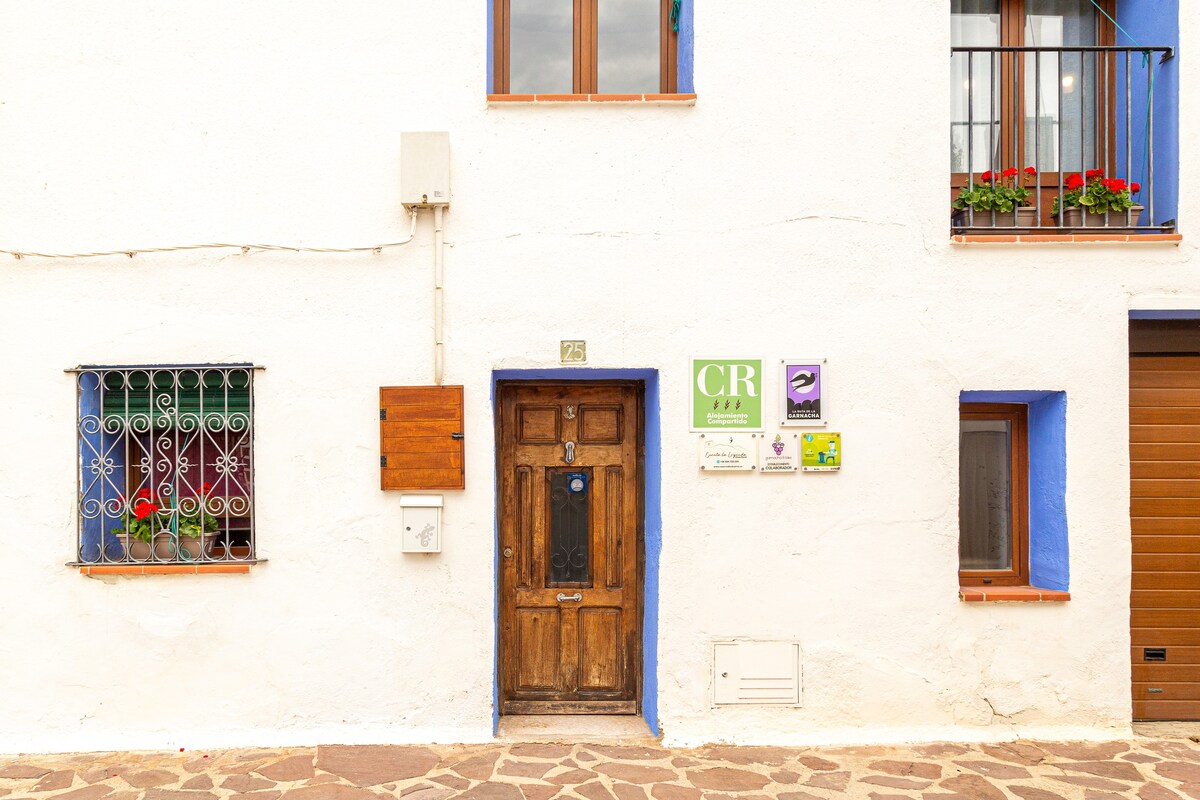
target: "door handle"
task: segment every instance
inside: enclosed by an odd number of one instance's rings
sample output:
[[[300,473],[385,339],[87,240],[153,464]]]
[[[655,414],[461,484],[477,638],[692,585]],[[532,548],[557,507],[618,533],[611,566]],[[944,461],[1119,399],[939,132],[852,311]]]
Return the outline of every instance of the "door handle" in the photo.
[[[570,464],[574,462],[575,458],[575,444],[572,440],[565,443],[565,452],[564,459],[566,463]]]
[[[557,594],[556,599],[559,603],[566,601],[582,601],[583,597],[582,593],[577,591],[574,595],[567,595],[560,592]]]

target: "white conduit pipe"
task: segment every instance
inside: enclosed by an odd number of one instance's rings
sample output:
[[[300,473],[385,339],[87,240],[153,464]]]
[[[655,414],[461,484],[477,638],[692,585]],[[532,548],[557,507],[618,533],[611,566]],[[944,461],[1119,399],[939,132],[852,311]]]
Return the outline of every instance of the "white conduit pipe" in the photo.
[[[444,205],[435,205],[434,210],[434,374],[435,385],[439,386],[443,385],[444,369],[444,232],[443,219]]]

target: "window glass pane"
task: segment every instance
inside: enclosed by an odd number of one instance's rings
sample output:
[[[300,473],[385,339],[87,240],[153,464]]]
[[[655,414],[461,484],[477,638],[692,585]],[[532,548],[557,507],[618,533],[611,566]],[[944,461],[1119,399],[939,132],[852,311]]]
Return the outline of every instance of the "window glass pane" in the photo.
[[[661,0],[598,0],[598,91],[604,93],[656,93],[660,90]]]
[[[964,419],[960,424],[960,568],[964,570],[1003,570],[1012,568],[1012,542],[1010,452],[1010,437],[1009,422],[1001,420],[973,421]]]
[[[550,476],[549,586],[568,584],[588,584],[590,575],[589,562],[589,502],[588,479],[585,474],[577,473],[553,472]]]
[[[953,172],[983,172],[996,163],[994,154],[1001,144],[997,112],[1000,106],[998,75],[993,74],[990,54],[953,54],[951,66],[951,99],[952,107],[951,152]],[[1000,45],[1000,0],[952,0],[952,45],[960,47],[987,47]],[[968,170],[968,154],[971,165]]]
[[[573,40],[574,10],[572,0],[510,0],[509,43],[509,90],[513,93],[571,93],[573,89]]]
[[[1061,169],[1068,171],[1082,171],[1099,165],[1098,143],[1099,127],[1102,111],[1097,104],[1098,55],[1091,53],[1041,53],[1027,56],[1025,75],[1025,164],[1036,164],[1043,171],[1056,171],[1060,169],[1059,142],[1061,125]],[[1024,27],[1024,45],[1031,47],[1093,46],[1098,43],[1098,14],[1090,0],[1026,0],[1027,14]]]

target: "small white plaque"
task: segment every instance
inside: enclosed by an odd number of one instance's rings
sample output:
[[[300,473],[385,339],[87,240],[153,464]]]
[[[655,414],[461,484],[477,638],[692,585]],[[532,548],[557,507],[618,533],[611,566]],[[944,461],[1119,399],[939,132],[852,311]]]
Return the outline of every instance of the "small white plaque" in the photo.
[[[565,365],[568,364],[585,364],[587,360],[585,340],[560,340],[560,363]]]
[[[760,467],[759,471],[764,473],[795,472],[799,471],[799,434],[785,433],[765,434],[760,439],[759,462]]]
[[[757,467],[758,443],[758,434],[701,434],[698,443],[698,461],[700,469],[706,471],[754,471]]]

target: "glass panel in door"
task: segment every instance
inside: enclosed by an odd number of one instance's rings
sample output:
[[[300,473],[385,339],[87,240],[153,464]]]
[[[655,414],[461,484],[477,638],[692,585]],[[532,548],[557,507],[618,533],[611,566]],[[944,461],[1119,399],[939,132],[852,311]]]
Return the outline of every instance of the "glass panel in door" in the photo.
[[[998,163],[1000,140],[999,112],[1000,104],[998,58],[986,54],[955,53],[951,62],[951,172],[983,172]],[[991,47],[1001,45],[1000,0],[952,0],[952,47]]]
[[[1025,164],[1035,164],[1041,172],[1080,172],[1099,165],[1103,124],[1097,124],[1104,111],[1098,104],[1098,82],[1105,72],[1096,53],[1065,52],[1026,55],[1024,75],[1024,108]],[[1099,17],[1090,0],[1026,0],[1026,15],[1024,23],[1024,46],[1046,48],[1096,45],[1099,40]]]

